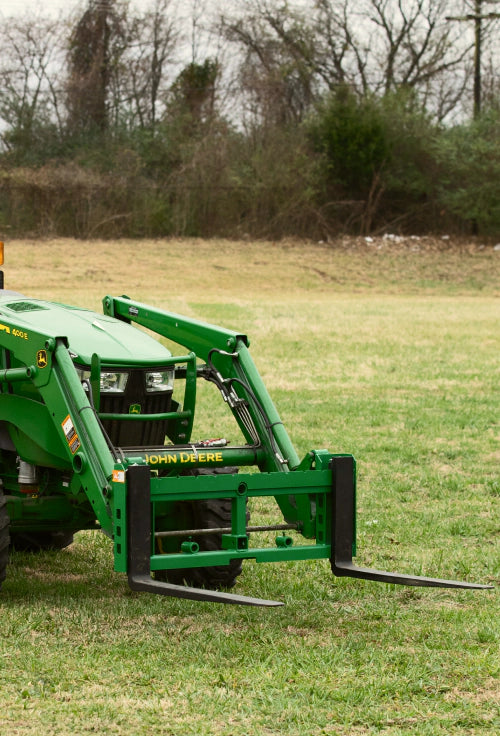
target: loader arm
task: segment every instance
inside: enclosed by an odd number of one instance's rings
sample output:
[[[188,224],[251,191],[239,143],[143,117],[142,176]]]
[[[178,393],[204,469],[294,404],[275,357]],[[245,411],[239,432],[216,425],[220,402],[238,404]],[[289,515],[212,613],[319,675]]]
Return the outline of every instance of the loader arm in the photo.
[[[112,515],[109,500],[114,463],[114,459],[104,437],[93,409],[78,377],[64,339],[56,338],[53,342],[47,341],[50,347],[54,346],[53,351],[47,351],[51,356],[51,378],[38,389],[47,406],[51,406],[51,414],[57,431],[66,450],[74,472],[95,512],[97,519],[104,530],[112,534]]]
[[[30,329],[19,330],[19,320],[11,321],[2,313],[1,318],[3,347],[10,357],[19,367],[7,368],[0,372],[0,384],[5,395],[0,408],[0,418],[9,421],[11,435],[21,454],[23,446],[31,453],[30,438],[41,436],[40,445],[50,464],[68,468],[79,480],[72,487],[75,494],[83,490],[99,523],[108,533],[112,533],[112,515],[108,498],[110,490],[114,459],[101,431],[94,411],[78,377],[68,349],[68,339],[64,336]],[[37,390],[38,400],[31,399],[10,393],[11,387],[30,384]],[[24,460],[33,461],[33,456],[27,454]]]

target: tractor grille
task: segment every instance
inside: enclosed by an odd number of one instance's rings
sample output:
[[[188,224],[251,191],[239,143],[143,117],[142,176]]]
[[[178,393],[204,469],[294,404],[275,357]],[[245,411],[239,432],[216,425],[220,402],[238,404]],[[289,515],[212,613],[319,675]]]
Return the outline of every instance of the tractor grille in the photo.
[[[100,414],[120,414],[129,416],[133,414],[147,415],[152,414],[161,414],[171,411],[172,403],[172,391],[161,391],[157,393],[147,393],[145,389],[144,375],[142,371],[132,371],[124,393],[101,393],[100,402]],[[163,445],[165,441],[167,420],[146,420],[138,418],[134,420],[128,419],[103,419],[102,424],[112,443],[116,447],[143,447]]]

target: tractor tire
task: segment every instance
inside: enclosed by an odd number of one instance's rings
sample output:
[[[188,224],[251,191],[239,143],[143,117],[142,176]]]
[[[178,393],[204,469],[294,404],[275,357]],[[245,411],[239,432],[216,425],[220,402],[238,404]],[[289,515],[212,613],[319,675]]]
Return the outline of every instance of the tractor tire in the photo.
[[[179,585],[185,584],[192,587],[216,590],[233,588],[242,570],[242,560],[232,560],[229,565],[171,570],[157,571],[154,576],[160,580]],[[185,502],[189,507],[189,512],[192,522],[192,528],[205,529],[227,527],[231,526],[231,501],[227,499],[215,499],[195,502]],[[208,535],[192,536],[193,541],[197,542],[201,551],[220,550],[222,545],[222,535],[218,533]],[[204,469],[191,471],[191,474],[205,475],[229,472],[236,473],[238,468],[226,468],[218,470],[212,470]],[[247,511],[247,523],[250,515]]]
[[[11,547],[17,551],[28,552],[38,552],[50,550],[61,550],[67,547],[73,543],[73,533],[69,531],[52,531],[16,532],[12,531],[10,535],[11,541]]]
[[[5,580],[8,561],[9,546],[10,542],[9,531],[9,527],[10,521],[7,512],[7,503],[2,489],[0,486],[0,589],[3,582]]]

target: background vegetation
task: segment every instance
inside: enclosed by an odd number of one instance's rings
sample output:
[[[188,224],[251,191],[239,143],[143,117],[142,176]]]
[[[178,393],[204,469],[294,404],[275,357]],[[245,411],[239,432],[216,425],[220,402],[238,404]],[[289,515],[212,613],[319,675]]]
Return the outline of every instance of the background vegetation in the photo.
[[[3,18],[0,27],[0,230],[3,237],[24,234],[94,237],[160,237],[168,235],[279,237],[294,235],[326,240],[341,232],[364,233],[476,232],[494,237],[500,233],[500,112],[496,50],[500,22],[494,0],[326,0],[225,2],[158,0],[137,4],[116,0],[85,0],[56,20],[41,14]],[[474,52],[481,48],[481,66],[474,69]]]
[[[129,592],[124,576],[112,572],[111,542],[101,534],[79,533],[73,546],[59,553],[13,554],[0,597],[0,665],[2,734],[7,736],[87,734],[190,736],[281,735],[496,736],[500,730],[499,586],[499,502],[498,257],[494,249],[427,239],[342,238],[333,246],[287,241],[278,244],[220,241],[31,241],[10,243],[7,253],[6,286],[28,294],[98,308],[104,294],[122,294],[248,333],[253,355],[301,457],[313,447],[356,454],[359,472],[358,565],[493,583],[494,591],[457,591],[414,589],[332,577],[326,562],[258,565],[248,561],[236,589],[239,593],[283,600],[286,607],[272,611],[158,598]],[[219,405],[207,397],[198,414],[198,427],[232,436]],[[252,508],[254,521],[262,510]]]

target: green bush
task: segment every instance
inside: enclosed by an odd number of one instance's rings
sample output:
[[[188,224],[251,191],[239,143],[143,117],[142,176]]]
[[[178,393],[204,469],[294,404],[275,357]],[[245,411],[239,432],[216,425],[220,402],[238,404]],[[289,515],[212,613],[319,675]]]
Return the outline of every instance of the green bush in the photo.
[[[391,153],[383,114],[379,101],[373,97],[359,98],[346,87],[341,87],[330,97],[320,105],[311,123],[311,136],[317,150],[325,155],[325,174],[331,185],[340,192],[355,197],[367,197],[375,175],[386,165]]]
[[[440,166],[437,190],[437,195],[442,206],[446,208],[462,222],[468,221],[473,223],[479,232],[487,234],[498,234],[500,230],[500,109],[492,108],[470,123],[457,126],[443,132],[436,145],[436,157]]]
[[[431,200],[435,167],[432,152],[432,142],[438,131],[418,104],[411,90],[402,90],[381,98],[370,96],[359,98],[345,88],[341,88],[318,108],[309,126],[311,137],[317,150],[322,152],[324,159],[323,176],[325,201],[329,199],[339,206],[348,204],[347,213],[352,224],[359,223],[360,230],[367,232],[374,228],[398,226],[423,229],[433,209]]]

